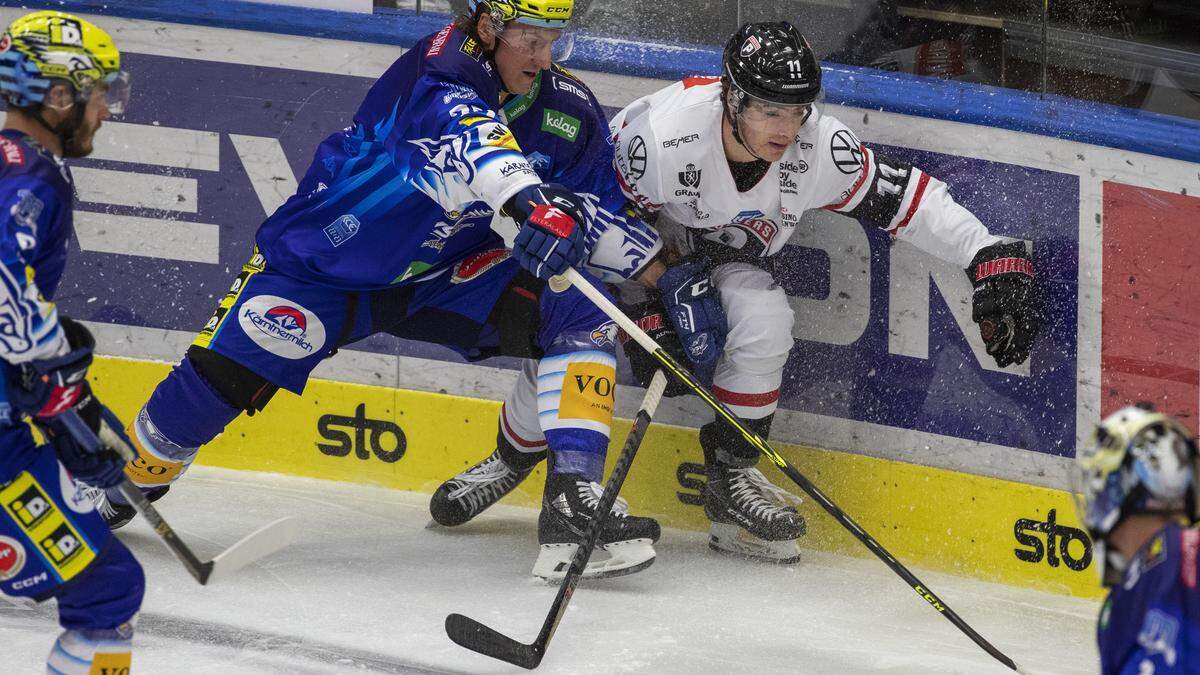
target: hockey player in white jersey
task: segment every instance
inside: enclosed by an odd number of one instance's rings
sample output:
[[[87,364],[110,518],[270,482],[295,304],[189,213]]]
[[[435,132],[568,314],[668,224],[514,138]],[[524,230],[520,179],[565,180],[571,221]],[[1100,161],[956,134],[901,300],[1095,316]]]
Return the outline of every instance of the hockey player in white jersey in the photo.
[[[784,247],[805,210],[824,208],[849,216],[965,268],[975,288],[973,313],[988,351],[1000,366],[1024,362],[1039,328],[1037,292],[1032,261],[1023,242],[1005,243],[951,197],[944,183],[913,166],[884,157],[860,142],[851,129],[817,108],[822,74],[810,46],[794,26],[780,22],[744,24],[725,46],[721,77],[691,77],[633,102],[612,119],[618,172],[624,191],[666,235],[673,226],[679,232],[677,259],[661,255],[640,278],[657,286],[659,294],[626,306],[632,317],[660,343],[679,345],[698,370],[711,369],[715,396],[766,438],[777,406],[785,363],[793,343],[793,314],[783,289],[775,283],[776,254]],[[754,467],[759,453],[727,426],[713,421],[699,430],[706,463],[705,511],[712,522],[710,546],[780,562],[798,561],[796,539],[806,531],[803,519],[790,503],[799,499],[774,486]],[[655,363],[634,346],[625,349],[638,376],[647,382]]]

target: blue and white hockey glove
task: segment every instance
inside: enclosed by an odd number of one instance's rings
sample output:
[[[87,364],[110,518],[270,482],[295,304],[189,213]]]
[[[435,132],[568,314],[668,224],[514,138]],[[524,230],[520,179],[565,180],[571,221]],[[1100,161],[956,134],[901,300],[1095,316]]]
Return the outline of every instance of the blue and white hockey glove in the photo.
[[[726,317],[720,303],[718,290],[712,285],[705,263],[700,262],[687,262],[667,269],[657,281],[668,319],[677,334],[687,356],[695,365],[706,365],[716,360],[723,351],[728,330]]]
[[[523,188],[505,207],[505,212],[522,224],[513,245],[513,253],[521,266],[539,278],[546,279],[564,272],[582,261],[586,253],[585,238],[586,214],[579,196],[559,185],[544,184]]]

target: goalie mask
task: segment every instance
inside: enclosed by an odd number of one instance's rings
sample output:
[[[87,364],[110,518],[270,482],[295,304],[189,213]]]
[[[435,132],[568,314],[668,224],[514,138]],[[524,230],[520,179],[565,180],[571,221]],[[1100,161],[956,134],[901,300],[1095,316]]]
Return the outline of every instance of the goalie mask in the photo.
[[[1107,550],[1106,538],[1128,516],[1140,513],[1168,515],[1184,514],[1190,523],[1196,519],[1197,446],[1190,432],[1177,421],[1146,406],[1129,406],[1116,411],[1103,420],[1093,435],[1091,444],[1077,452],[1074,490],[1078,515],[1094,541],[1102,584],[1109,586],[1118,584],[1128,562],[1116,550]]]

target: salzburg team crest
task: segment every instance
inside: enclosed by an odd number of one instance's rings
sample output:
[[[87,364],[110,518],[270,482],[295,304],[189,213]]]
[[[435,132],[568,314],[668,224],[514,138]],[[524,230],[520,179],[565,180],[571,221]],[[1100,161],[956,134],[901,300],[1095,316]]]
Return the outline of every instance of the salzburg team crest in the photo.
[[[315,314],[295,302],[277,296],[261,295],[250,299],[243,304],[238,312],[239,324],[248,337],[263,349],[287,359],[302,359],[321,352],[326,336],[323,324]]]

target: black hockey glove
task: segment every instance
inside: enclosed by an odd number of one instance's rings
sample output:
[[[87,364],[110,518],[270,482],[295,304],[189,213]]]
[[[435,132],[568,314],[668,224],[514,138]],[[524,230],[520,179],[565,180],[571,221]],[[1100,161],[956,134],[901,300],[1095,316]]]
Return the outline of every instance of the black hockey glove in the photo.
[[[674,330],[666,317],[662,302],[656,293],[651,292],[653,297],[647,301],[623,308],[630,319],[644,331],[681,365],[687,367],[690,363]],[[654,374],[661,366],[660,362],[622,331],[620,335],[622,345],[634,376],[644,388],[648,386]],[[680,382],[674,377],[668,375],[664,396],[671,397],[683,395],[690,392],[690,388]]]
[[[60,417],[45,419],[34,418],[36,424],[46,438],[54,447],[61,463],[74,478],[93,487],[104,488],[116,487],[124,480],[126,461],[115,449],[106,446],[90,449],[73,436]],[[111,410],[102,404],[89,392],[86,399],[76,407],[76,411],[90,429],[99,436],[102,427],[107,426],[129,446],[134,446],[122,428],[121,422]]]
[[[1041,299],[1031,259],[1023,242],[989,245],[978,252],[966,271],[974,287],[972,317],[978,325],[988,353],[993,357],[999,367],[1023,363],[1028,357],[1041,325]]]

